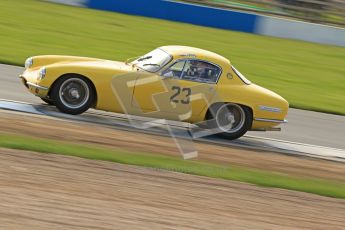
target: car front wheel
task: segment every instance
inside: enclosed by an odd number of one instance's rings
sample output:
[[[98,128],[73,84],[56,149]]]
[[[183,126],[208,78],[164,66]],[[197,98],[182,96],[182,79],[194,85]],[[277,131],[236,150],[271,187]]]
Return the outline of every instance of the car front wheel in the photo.
[[[41,99],[42,101],[49,105],[54,105],[54,101],[50,99],[42,98]]]
[[[236,139],[242,136],[251,128],[252,122],[252,114],[249,108],[236,104],[231,103],[222,104],[217,106],[213,108],[210,114],[209,112],[208,120],[212,120],[212,126],[216,126],[217,131],[219,136],[223,137],[230,140]]]
[[[51,92],[51,96],[57,108],[62,112],[75,115],[80,114],[84,112],[90,108],[93,103],[95,97],[95,93],[91,84],[89,80],[83,77],[79,76],[65,76],[59,79],[58,79]]]

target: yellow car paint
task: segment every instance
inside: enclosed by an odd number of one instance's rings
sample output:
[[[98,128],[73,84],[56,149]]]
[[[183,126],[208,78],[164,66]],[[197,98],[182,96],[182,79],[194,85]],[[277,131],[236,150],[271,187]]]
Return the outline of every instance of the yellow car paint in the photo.
[[[183,46],[164,46],[159,48],[171,56],[171,61],[158,71],[153,73],[146,72],[129,63],[83,57],[49,55],[33,57],[33,64],[21,75],[23,82],[28,88],[31,93],[43,98],[49,97],[49,93],[57,79],[66,74],[77,74],[88,78],[93,84],[97,93],[96,109],[108,111],[175,120],[181,120],[193,123],[197,123],[203,121],[210,105],[217,103],[234,103],[246,106],[252,110],[253,116],[252,129],[268,129],[283,123],[288,111],[289,104],[284,98],[269,90],[251,83],[247,84],[237,75],[228,59],[212,52],[196,48]],[[222,71],[217,83],[206,83],[190,81],[172,77],[163,77],[162,73],[173,63],[180,60],[202,60],[220,67]],[[176,86],[181,92],[173,98],[174,100],[182,102],[188,97],[188,103],[175,103],[170,100],[176,91]],[[47,71],[43,79],[37,78],[42,67]],[[124,87],[118,87],[121,83]]]

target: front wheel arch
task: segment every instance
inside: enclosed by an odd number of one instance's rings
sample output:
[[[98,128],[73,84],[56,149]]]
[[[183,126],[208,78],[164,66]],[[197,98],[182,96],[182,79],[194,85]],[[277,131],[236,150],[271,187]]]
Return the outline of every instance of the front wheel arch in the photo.
[[[80,114],[91,108],[95,106],[97,96],[94,84],[91,80],[84,76],[79,74],[64,74],[55,81],[50,88],[50,97],[54,102],[55,106],[62,112],[74,115]],[[73,87],[69,85],[74,83]],[[60,90],[69,90],[64,92]],[[78,103],[80,104],[73,104]]]
[[[56,82],[57,83],[59,79],[66,77],[79,77],[84,79],[89,82],[92,87],[94,94],[95,95],[94,100],[92,104],[92,107],[95,107],[97,103],[98,98],[96,88],[93,82],[87,76],[75,73],[67,73],[60,76],[54,81],[49,90],[48,93],[49,98],[51,98],[51,93],[52,89],[56,86]]]

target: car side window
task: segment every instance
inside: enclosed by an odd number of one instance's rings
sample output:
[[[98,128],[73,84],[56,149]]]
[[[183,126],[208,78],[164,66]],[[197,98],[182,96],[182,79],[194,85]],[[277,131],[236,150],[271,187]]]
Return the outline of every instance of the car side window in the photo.
[[[187,80],[194,81],[209,83],[216,83],[219,76],[221,72],[220,68],[210,63],[204,61],[196,60],[189,60],[185,65],[182,75],[181,79]]]
[[[162,73],[162,76],[167,77],[173,77],[180,78],[182,74],[186,61],[179,61],[175,63]]]

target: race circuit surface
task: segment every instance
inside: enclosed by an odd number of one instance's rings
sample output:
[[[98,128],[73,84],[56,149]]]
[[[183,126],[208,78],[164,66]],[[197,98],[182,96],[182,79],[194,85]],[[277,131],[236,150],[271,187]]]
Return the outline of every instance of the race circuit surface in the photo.
[[[345,116],[341,116],[294,109],[290,109],[289,114],[287,118],[289,123],[282,126],[282,132],[248,132],[246,136],[254,136],[271,138],[314,145],[334,148],[345,149],[344,135],[345,133]],[[11,66],[7,65],[0,65],[0,98],[3,99],[19,101],[31,103],[41,103],[40,99],[27,92],[26,88],[22,85],[18,76],[23,71],[22,67]]]
[[[122,229],[183,229],[187,230],[196,229],[278,229],[282,230],[295,229],[345,229],[345,200],[330,198],[306,193],[273,188],[260,187],[243,183],[190,175],[179,173],[101,161],[89,160],[80,158],[50,154],[42,154],[25,151],[12,150],[0,148],[0,182],[1,190],[0,217],[1,229],[81,229],[105,230]]]

